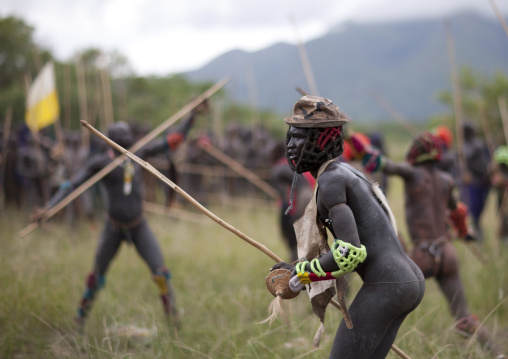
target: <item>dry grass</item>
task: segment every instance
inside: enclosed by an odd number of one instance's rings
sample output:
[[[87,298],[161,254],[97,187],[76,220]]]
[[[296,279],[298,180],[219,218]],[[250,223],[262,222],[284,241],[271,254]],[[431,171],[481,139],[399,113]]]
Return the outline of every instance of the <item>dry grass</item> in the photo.
[[[328,312],[321,349],[312,352],[312,337],[319,323],[312,313],[306,296],[302,295],[286,303],[290,326],[277,322],[271,326],[256,324],[266,318],[271,296],[265,288],[264,279],[272,263],[270,258],[210,220],[209,226],[153,215],[149,216],[149,221],[162,246],[167,265],[172,270],[182,323],[178,332],[163,317],[155,285],[150,279],[149,271],[132,247],[124,246],[110,268],[105,289],[99,295],[83,333],[77,332],[73,318],[84,284],[85,275],[90,271],[98,234],[86,222],[80,222],[73,230],[56,220],[24,238],[17,238],[17,233],[26,223],[26,214],[11,209],[0,214],[1,237],[0,278],[2,293],[0,300],[0,358],[11,358],[322,358],[328,355],[337,325],[341,319],[340,313],[332,308]],[[498,243],[494,236],[497,223],[493,197],[483,218],[486,237],[482,250],[489,260],[488,266],[483,266],[461,242],[455,243],[461,262],[461,271],[471,310],[484,320],[484,325],[506,345],[508,334],[508,269],[507,246]],[[454,323],[443,297],[433,281],[427,281],[426,295],[421,305],[403,324],[395,344],[412,358],[490,358],[473,340],[464,339],[453,332]],[[210,208],[222,218],[282,257],[287,257],[287,252],[279,236],[275,203],[264,208],[253,209],[223,206]],[[109,334],[106,329],[122,324],[157,329],[158,335],[147,344]],[[389,198],[403,233],[402,194],[400,182],[392,181]],[[361,283],[355,274],[350,281],[350,300]],[[392,351],[388,358],[399,358]]]

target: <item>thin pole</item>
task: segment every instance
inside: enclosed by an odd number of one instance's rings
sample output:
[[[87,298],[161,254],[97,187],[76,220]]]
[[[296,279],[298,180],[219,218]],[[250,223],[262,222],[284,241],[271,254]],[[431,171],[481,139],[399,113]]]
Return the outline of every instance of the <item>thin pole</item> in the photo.
[[[500,111],[503,127],[505,139],[505,144],[508,144],[508,111],[505,97],[502,95],[498,95],[498,104]]]
[[[71,65],[63,65],[63,85],[64,91],[63,100],[64,104],[63,106],[64,110],[64,114],[63,118],[64,126],[67,130],[71,129],[72,105],[72,98],[71,94],[72,89],[71,72]]]
[[[39,174],[44,173],[44,165],[42,162],[44,155],[42,151],[41,146],[40,138],[38,129],[34,130],[30,128],[30,130],[34,143],[36,154],[37,152],[36,164]],[[49,199],[49,190],[47,180],[44,175],[40,177],[40,181],[42,196],[44,202]],[[27,74],[25,77],[25,88],[26,96],[28,96],[29,91],[31,84],[31,79]]]
[[[296,90],[303,96],[309,95],[308,94],[308,93],[300,87],[298,86],[297,85]]]
[[[415,136],[418,131],[415,126],[411,124],[408,120],[398,113],[380,94],[374,91],[370,91],[371,97],[393,117],[411,136]]]
[[[446,37],[449,60],[450,65],[451,79],[453,90],[453,102],[454,106],[457,143],[459,170],[461,177],[462,180],[467,172],[467,168],[464,156],[463,149],[464,140],[463,123],[462,100],[460,83],[456,68],[455,51],[449,22],[445,22]]]
[[[168,207],[153,202],[145,201],[143,203],[144,208],[147,212],[151,212],[160,215],[167,216],[192,222],[206,225],[211,223],[205,219],[200,215],[193,212],[183,210],[178,208]]]
[[[84,126],[94,134],[121,153],[139,164],[156,177],[158,178],[182,196],[207,216],[223,227],[235,234],[246,242],[258,249],[264,253],[276,262],[282,262],[283,260],[265,246],[256,241],[223,220],[207,209],[191,196],[157,170],[147,162],[143,160],[114,142],[84,121],[81,121],[82,125]],[[341,310],[345,319],[350,317],[348,316],[346,308],[341,306],[338,302],[332,299],[330,303],[337,308]],[[394,345],[392,345],[392,350],[393,350],[404,359],[410,359],[407,355]]]
[[[306,79],[310,89],[311,94],[318,97],[318,91],[315,79],[312,70],[308,56],[303,43],[300,37],[297,24],[295,18],[292,16],[290,16],[290,20],[294,28],[296,40]]]
[[[505,21],[494,0],[489,0],[490,3],[497,17],[507,36],[508,36],[508,26]]]
[[[484,133],[485,141],[486,141],[489,152],[490,158],[493,158],[494,150],[495,150],[493,140],[492,132],[487,118],[485,112],[484,103],[479,94],[476,94],[476,98],[479,115],[482,125]]]
[[[89,121],[88,112],[88,103],[86,89],[86,81],[84,67],[81,58],[77,58],[75,66],[76,66],[78,86],[79,105],[80,119],[82,120]],[[82,128],[81,129],[81,144],[84,148],[88,148],[90,139],[89,138],[89,132]]]
[[[278,199],[279,197],[278,193],[275,189],[256,174],[243,166],[243,165],[221,151],[211,144],[204,144],[198,143],[199,147],[223,163],[248,180],[267,194],[274,199]]]
[[[257,242],[246,235],[217,216],[207,209],[186,192],[148,163],[111,140],[93,127],[85,121],[81,121],[82,125],[109,145],[127,157],[128,157],[139,164],[144,168],[162,181],[182,196],[199,210],[220,225],[234,233],[248,243],[257,248],[277,262],[282,262],[283,260],[263,245]]]
[[[260,121],[259,110],[258,112],[259,104],[258,106],[257,86],[254,69],[250,68],[247,72],[247,80],[249,92],[250,104],[252,112],[251,117],[252,115],[252,123],[250,127],[255,128],[259,125]]]
[[[41,220],[31,223],[17,234],[21,237],[24,237],[35,229],[39,227],[40,222],[45,222],[80,195],[86,190],[106,175],[123,162],[126,157],[122,155],[113,160],[112,162],[82,184],[56,205],[48,210],[42,215]],[[156,137],[168,127],[184,116],[206,99],[211,96],[226,84],[230,78],[226,78],[221,80],[181,109],[150,132],[133,145],[129,150],[133,152],[138,150]]]
[[[6,172],[6,164],[7,154],[8,142],[10,137],[10,133],[12,118],[12,106],[9,106],[6,111],[6,114],[4,128],[2,143],[1,163],[0,188],[0,208],[3,204],[3,201],[1,200],[3,192],[4,192],[3,188],[3,184],[5,181],[4,177]]]
[[[103,89],[104,105],[104,116],[106,127],[107,128],[114,123],[114,118],[112,100],[112,95],[109,76],[106,67],[100,70],[102,89]]]

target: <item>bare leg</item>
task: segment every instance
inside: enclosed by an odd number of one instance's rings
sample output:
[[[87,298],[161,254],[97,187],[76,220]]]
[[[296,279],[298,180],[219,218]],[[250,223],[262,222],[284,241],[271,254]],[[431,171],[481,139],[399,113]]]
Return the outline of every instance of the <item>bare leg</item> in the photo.
[[[386,357],[395,338],[398,330],[405,317],[418,305],[423,296],[424,282],[411,282],[407,283],[383,284],[364,284],[356,296],[349,309],[349,313],[354,324],[354,329],[348,329],[343,320],[336,334],[331,353],[329,358],[382,358]]]

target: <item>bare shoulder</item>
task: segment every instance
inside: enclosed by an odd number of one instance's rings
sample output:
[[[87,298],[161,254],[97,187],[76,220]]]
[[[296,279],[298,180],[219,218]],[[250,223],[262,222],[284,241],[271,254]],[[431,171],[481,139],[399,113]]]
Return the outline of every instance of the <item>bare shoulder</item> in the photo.
[[[343,166],[333,161],[323,172],[318,178],[318,183],[319,187],[326,187],[330,186],[337,187],[344,186],[350,181],[356,177],[352,172]]]
[[[451,186],[453,186],[455,185],[455,181],[452,175],[451,174],[440,169],[436,169],[438,173],[438,174],[443,181],[447,183]]]

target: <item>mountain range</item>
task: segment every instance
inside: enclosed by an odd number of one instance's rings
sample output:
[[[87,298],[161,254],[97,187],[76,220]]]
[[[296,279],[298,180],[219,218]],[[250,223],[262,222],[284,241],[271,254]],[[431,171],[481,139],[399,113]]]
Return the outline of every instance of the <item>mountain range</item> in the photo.
[[[394,112],[413,122],[423,121],[447,110],[438,100],[438,94],[442,91],[451,91],[451,69],[447,39],[447,32],[451,37],[458,71],[466,66],[478,74],[491,77],[496,72],[508,73],[508,38],[498,20],[470,12],[461,12],[447,18],[378,23],[353,23],[339,24],[324,35],[303,44],[316,85],[318,95],[332,99],[350,118],[363,123],[384,121],[392,118]],[[228,95],[236,102],[278,112],[284,115],[290,114],[293,105],[301,95],[295,88],[299,87],[310,93],[298,47],[294,44],[278,43],[255,52],[232,50],[216,58],[201,68],[182,74],[192,81],[217,81],[227,76],[231,79],[227,87]]]

